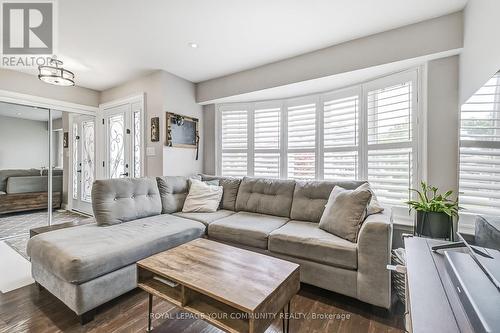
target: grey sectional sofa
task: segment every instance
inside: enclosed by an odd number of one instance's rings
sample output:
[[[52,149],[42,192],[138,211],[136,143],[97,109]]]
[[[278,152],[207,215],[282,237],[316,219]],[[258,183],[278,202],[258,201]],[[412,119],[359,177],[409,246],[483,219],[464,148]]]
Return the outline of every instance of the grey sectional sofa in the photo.
[[[362,182],[295,181],[248,178],[238,179],[202,175],[203,180],[218,179],[224,191],[219,211],[212,213],[184,213],[180,212],[188,190],[188,182],[186,177],[160,177],[156,180],[144,178],[96,181],[93,188],[93,204],[95,218],[101,225],[95,224],[59,230],[35,236],[28,242],[28,253],[31,257],[33,278],[61,300],[85,321],[91,318],[94,308],[136,287],[136,261],[199,237],[204,237],[295,262],[301,264],[301,281],[346,295],[380,307],[389,308],[391,304],[390,273],[385,269],[390,257],[392,230],[388,212],[368,216],[362,226],[356,243],[345,240],[318,228],[318,223],[330,193],[336,184],[349,189],[357,188]]]
[[[47,170],[40,171],[39,169],[6,169],[0,171],[0,214],[34,210],[47,208],[47,201],[48,183]],[[63,180],[63,170],[59,169],[53,169],[53,208],[60,208],[62,200]]]

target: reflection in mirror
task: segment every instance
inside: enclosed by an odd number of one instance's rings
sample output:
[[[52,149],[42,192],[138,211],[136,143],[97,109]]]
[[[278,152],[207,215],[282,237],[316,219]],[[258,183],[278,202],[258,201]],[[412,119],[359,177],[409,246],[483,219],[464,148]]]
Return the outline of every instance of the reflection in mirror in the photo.
[[[89,218],[74,210],[91,212],[90,193],[95,174],[95,166],[94,133],[95,117],[21,105],[0,102],[0,240],[4,240],[12,248],[27,259],[26,244],[30,236],[46,231],[49,224],[55,225],[64,223],[77,224]],[[79,144],[72,144],[72,125],[78,126],[86,138]],[[85,179],[75,178],[75,187],[72,178],[73,163],[77,163],[78,171],[81,163],[85,173]],[[78,192],[78,202],[73,201],[71,195],[73,188]],[[53,190],[49,196],[49,185]],[[78,158],[73,159],[72,151]]]
[[[31,228],[47,225],[49,218],[47,209],[49,198],[48,191],[49,145],[49,110],[40,108],[0,102],[0,239],[13,239],[17,237],[25,237]],[[54,175],[60,178],[53,180],[53,190],[57,193],[53,200],[53,207],[60,209],[62,185],[61,177],[62,169],[54,170]],[[54,113],[54,122],[60,121],[61,113]]]

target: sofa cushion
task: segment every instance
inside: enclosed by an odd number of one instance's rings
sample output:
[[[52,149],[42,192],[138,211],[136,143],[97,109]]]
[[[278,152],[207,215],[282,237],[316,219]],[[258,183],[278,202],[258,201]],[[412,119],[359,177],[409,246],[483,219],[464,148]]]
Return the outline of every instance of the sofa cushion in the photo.
[[[236,211],[244,211],[271,215],[285,217],[289,218],[295,184],[295,180],[284,180],[274,179],[254,178],[244,177],[240,185],[236,201]]]
[[[234,211],[226,210],[219,210],[215,212],[205,213],[200,213],[196,212],[194,213],[189,213],[179,212],[173,213],[173,215],[192,220],[200,222],[207,226],[211,223],[217,220],[219,220],[236,213]]]
[[[156,179],[159,191],[161,198],[162,210],[162,214],[178,212],[182,210],[185,200],[189,191],[189,184],[188,180],[191,178],[200,180],[202,178],[198,176],[189,177],[179,176],[165,176],[161,177],[156,177]]]
[[[40,234],[30,239],[28,243],[28,254],[33,262],[35,262],[62,279],[71,283],[82,283],[129,265],[154,254],[182,244],[202,236],[205,232],[205,226],[201,223],[166,214],[149,217],[111,226],[101,226],[94,224],[68,228]]]
[[[236,200],[241,180],[242,179],[230,177],[222,177],[206,175],[201,175],[202,180],[204,181],[219,180],[219,185],[223,187],[223,194],[220,206],[218,207],[221,209],[230,210],[234,211],[235,209]]]
[[[239,212],[232,215],[209,224],[208,229],[208,237],[214,239],[244,245],[265,249],[267,249],[268,237],[271,232],[285,224],[289,220],[287,218],[248,212]]]
[[[24,193],[43,192],[48,192],[48,176],[17,176],[15,177],[9,177],[7,181],[7,187],[6,192],[10,194]],[[62,192],[63,188],[63,176],[52,176],[53,181],[52,188],[53,192]]]
[[[103,225],[110,225],[129,221],[150,216],[161,214],[161,203],[159,191],[155,180],[147,178],[121,178],[117,179],[96,180],[93,184],[92,191],[92,204],[94,216],[98,224]]]
[[[296,221],[292,220],[280,228],[270,233],[268,249],[273,252],[333,266],[351,269],[357,269],[357,249],[355,244],[325,231],[319,228],[318,224],[314,222]]]
[[[3,169],[5,170],[0,170],[0,191],[2,191],[6,192],[7,185],[7,181],[9,177],[20,176],[40,176],[40,170],[36,169]]]
[[[290,217],[291,219],[304,221],[319,222],[331,192],[335,186],[340,186],[346,189],[355,189],[366,182],[363,181],[343,181],[339,182],[331,181],[296,181],[296,185],[294,191]]]

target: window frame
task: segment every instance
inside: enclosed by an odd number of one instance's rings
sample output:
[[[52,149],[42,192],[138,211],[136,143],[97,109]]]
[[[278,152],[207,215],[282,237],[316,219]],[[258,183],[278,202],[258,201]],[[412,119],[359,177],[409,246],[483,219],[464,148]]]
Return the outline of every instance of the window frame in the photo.
[[[422,74],[425,66],[420,66],[353,85],[320,93],[277,100],[240,103],[230,103],[216,104],[215,108],[216,126],[216,150],[216,174],[220,176],[222,172],[221,157],[221,139],[221,114],[222,110],[240,109],[247,106],[248,113],[248,127],[247,176],[253,176],[254,158],[254,112],[256,108],[271,107],[280,107],[280,179],[288,179],[288,153],[295,151],[315,151],[315,180],[324,180],[324,159],[325,153],[331,152],[354,151],[355,147],[358,153],[357,174],[357,179],[368,179],[368,150],[377,148],[384,149],[408,147],[412,149],[412,186],[417,186],[420,179],[425,179],[426,167],[423,161],[423,155],[426,143],[425,132],[421,124],[425,118],[425,109],[420,100],[422,89]],[[408,142],[392,143],[368,144],[367,132],[368,114],[366,102],[368,93],[374,90],[411,81],[412,87],[412,115],[411,122],[412,140]],[[324,147],[324,102],[334,99],[347,98],[345,97],[358,96],[358,129],[357,146]],[[288,148],[288,107],[308,103],[316,103],[316,122],[315,145],[314,149]],[[398,208],[395,216],[409,221],[408,207],[402,203]]]

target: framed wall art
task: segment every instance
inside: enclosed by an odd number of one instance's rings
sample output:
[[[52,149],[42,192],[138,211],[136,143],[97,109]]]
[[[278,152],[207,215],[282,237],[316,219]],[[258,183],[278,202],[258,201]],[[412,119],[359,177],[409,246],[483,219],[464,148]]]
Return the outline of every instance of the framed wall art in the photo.
[[[151,141],[154,142],[159,142],[160,138],[160,127],[159,117],[155,117],[151,118]]]

